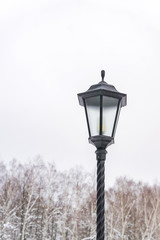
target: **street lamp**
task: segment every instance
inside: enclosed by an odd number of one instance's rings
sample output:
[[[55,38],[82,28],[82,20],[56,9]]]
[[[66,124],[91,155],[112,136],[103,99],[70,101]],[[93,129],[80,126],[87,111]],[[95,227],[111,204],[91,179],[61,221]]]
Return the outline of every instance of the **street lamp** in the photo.
[[[107,154],[106,148],[110,145],[114,143],[114,138],[118,121],[119,116],[121,107],[126,106],[127,95],[122,93],[118,92],[113,85],[107,84],[104,80],[105,75],[105,71],[103,69],[101,72],[102,81],[97,84],[93,85],[85,92],[78,94],[79,104],[84,107],[86,116],[89,135],[89,143],[93,144],[97,148],[96,152],[97,162],[97,230],[96,228],[97,236],[96,240],[104,240],[104,180],[104,164],[106,157],[106,152]]]

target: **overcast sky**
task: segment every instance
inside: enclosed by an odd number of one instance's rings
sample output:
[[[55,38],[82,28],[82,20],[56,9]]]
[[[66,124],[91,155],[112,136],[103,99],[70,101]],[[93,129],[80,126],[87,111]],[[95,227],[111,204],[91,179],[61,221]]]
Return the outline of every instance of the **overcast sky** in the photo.
[[[46,161],[54,161],[58,169],[62,170],[81,165],[88,171],[93,171],[96,167],[95,147],[88,143],[88,134],[84,110],[78,103],[77,94],[86,90],[93,84],[97,83],[101,80],[100,72],[103,68],[106,72],[106,81],[116,86],[117,90],[128,94],[128,106],[122,109],[115,138],[115,144],[109,147],[106,163],[106,178],[107,186],[112,185],[117,177],[125,175],[136,180],[152,183],[156,181],[160,182],[160,63],[160,0],[13,0],[0,0],[0,159],[7,163],[14,158],[21,162],[32,160],[39,154]]]

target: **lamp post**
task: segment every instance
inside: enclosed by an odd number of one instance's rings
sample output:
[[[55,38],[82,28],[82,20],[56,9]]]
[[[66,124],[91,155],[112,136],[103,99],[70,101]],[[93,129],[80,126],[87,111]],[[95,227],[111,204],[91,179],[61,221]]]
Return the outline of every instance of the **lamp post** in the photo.
[[[113,85],[107,84],[104,80],[105,75],[105,71],[103,69],[101,72],[102,81],[97,84],[93,85],[85,92],[78,94],[79,104],[84,107],[85,111],[88,129],[89,135],[89,143],[93,144],[96,148],[97,168],[97,227],[96,231],[97,235],[97,240],[104,240],[104,234],[105,230],[104,225],[105,221],[104,214],[104,186],[105,178],[104,171],[106,155],[107,152],[106,149],[108,146],[114,143],[114,138],[118,121],[119,116],[121,107],[126,106],[127,96],[128,95],[118,92]]]

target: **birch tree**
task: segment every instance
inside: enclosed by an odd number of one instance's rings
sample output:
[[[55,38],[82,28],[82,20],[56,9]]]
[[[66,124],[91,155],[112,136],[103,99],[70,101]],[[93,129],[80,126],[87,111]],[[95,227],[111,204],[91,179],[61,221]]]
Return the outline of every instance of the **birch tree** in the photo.
[[[156,238],[157,234],[160,230],[160,189],[158,186],[150,187],[146,185],[146,186],[143,187],[143,190],[140,197],[141,197],[141,215],[143,216],[143,220],[141,223],[140,231],[141,233],[141,239],[144,240],[157,239],[158,240],[160,237],[160,235]]]

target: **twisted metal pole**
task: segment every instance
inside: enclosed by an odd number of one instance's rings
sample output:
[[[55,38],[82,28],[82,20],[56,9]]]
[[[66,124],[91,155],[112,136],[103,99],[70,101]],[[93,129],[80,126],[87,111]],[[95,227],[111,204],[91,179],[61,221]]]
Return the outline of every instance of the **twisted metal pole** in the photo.
[[[105,198],[104,194],[105,184],[105,163],[106,153],[107,153],[105,149],[97,149],[96,153],[97,155],[97,226],[96,233],[97,231],[97,236],[96,240],[104,240],[105,236]]]

